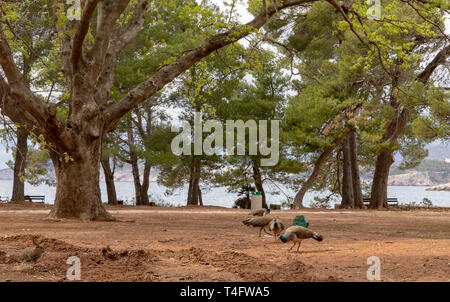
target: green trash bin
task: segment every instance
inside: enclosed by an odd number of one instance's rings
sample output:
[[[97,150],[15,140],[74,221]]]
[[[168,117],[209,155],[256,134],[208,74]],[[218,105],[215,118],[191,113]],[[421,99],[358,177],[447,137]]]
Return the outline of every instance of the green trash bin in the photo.
[[[309,224],[309,223],[305,216],[303,215],[299,215],[294,218],[292,226],[301,226],[307,228],[308,228]]]

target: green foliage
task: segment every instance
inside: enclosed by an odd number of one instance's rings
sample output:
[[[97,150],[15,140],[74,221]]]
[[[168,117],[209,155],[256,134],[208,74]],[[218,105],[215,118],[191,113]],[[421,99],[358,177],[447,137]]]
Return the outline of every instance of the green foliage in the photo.
[[[432,201],[431,200],[427,198],[423,198],[423,201],[421,203],[422,206],[427,207],[432,207],[433,205]]]
[[[241,187],[238,191],[238,196],[242,196],[236,200],[233,206],[233,208],[242,208],[246,209],[249,208],[251,200],[250,199],[250,195],[251,193],[256,191],[256,189],[253,185],[246,184],[241,186]]]
[[[28,148],[27,156],[27,160],[25,168],[25,175],[19,175],[22,182],[26,182],[34,186],[38,186],[42,184],[45,184],[49,186],[55,186],[56,184],[54,176],[52,172],[53,170],[48,152],[46,150],[38,149],[32,149]],[[10,169],[14,170],[14,162],[11,160],[6,163]],[[12,155],[15,159],[17,150],[13,148]]]
[[[329,198],[321,198],[317,196],[313,198],[315,199],[313,200],[315,201],[311,202],[310,207],[313,208],[323,209],[327,209],[331,208],[330,201],[329,203]]]

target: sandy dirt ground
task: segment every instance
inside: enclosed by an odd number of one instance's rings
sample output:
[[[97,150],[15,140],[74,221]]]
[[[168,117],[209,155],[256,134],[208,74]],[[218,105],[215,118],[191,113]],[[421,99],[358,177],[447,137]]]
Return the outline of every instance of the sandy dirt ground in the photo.
[[[71,220],[53,221],[45,219],[50,207],[41,205],[8,205],[0,204],[0,281],[66,281],[66,271],[71,266],[65,262],[70,256],[78,256],[81,261],[81,281],[367,281],[368,257],[377,256],[381,261],[381,281],[450,281],[450,210],[375,211],[361,210],[330,210],[272,211],[271,216],[278,216],[289,226],[296,215],[303,214],[309,219],[311,229],[321,234],[325,239],[320,243],[311,239],[303,242],[299,253],[289,251],[291,243],[284,244],[268,235],[258,238],[258,229],[244,226],[241,221],[249,217],[247,210],[229,209],[216,207],[160,208],[118,206],[107,208],[120,221],[114,222],[84,222]],[[21,260],[20,255],[24,248],[31,247],[33,236],[37,236],[37,240],[46,251],[36,263]]]

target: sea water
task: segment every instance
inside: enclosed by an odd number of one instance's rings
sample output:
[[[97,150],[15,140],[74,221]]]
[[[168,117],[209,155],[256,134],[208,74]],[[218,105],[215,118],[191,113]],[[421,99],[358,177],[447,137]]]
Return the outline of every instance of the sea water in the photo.
[[[434,206],[446,207],[450,207],[450,192],[440,191],[425,191],[429,187],[423,186],[388,186],[388,197],[398,198],[400,204],[418,203],[422,202],[424,198],[431,200]],[[155,182],[150,183],[149,193],[151,200],[168,205],[177,206],[186,205],[188,187],[187,184],[180,189],[176,190],[170,195],[166,194],[166,187],[159,185]],[[238,197],[236,193],[231,193],[222,187],[210,187],[203,185],[202,188],[203,205],[221,206],[231,208]],[[276,186],[268,184],[265,189],[266,190],[267,200],[269,204],[280,204],[287,201],[288,197],[292,199],[295,195],[295,192],[279,184]],[[53,204],[56,191],[56,187],[44,185],[34,186],[25,183],[25,195],[45,195],[45,202],[49,204]],[[134,184],[131,182],[115,182],[118,200],[123,200],[127,204],[132,204],[134,200]],[[12,180],[2,180],[0,183],[0,196],[10,198],[12,191]],[[328,195],[328,192],[318,192],[308,191],[304,198],[304,205],[309,206],[316,196],[324,197]],[[106,184],[102,181],[100,184],[103,202],[107,202]],[[331,202],[332,208],[335,204]]]

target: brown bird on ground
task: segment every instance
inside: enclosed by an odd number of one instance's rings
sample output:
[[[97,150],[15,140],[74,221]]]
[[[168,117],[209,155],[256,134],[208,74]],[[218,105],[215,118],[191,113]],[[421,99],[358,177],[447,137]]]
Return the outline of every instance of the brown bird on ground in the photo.
[[[27,248],[22,251],[21,256],[22,259],[27,262],[33,261],[35,264],[40,257],[41,257],[44,252],[44,248],[36,242],[36,237],[33,237],[32,241],[35,246],[34,248],[32,247]]]
[[[277,237],[278,236],[279,236],[282,231],[286,228],[283,222],[277,217],[277,218],[272,219],[272,220],[269,225],[269,229],[273,234],[275,238],[276,241]]]
[[[298,244],[297,251],[298,253],[300,246],[302,240],[312,238],[320,242],[321,241],[323,240],[323,237],[317,233],[316,233],[309,229],[299,226],[291,226],[286,230],[284,234],[280,236],[280,240],[284,243],[291,241],[295,243],[294,244],[289,250],[290,250],[297,244]]]
[[[271,235],[273,234],[268,233],[266,229],[267,227],[268,229],[269,225],[273,218],[271,217],[266,216],[262,217],[256,217],[247,219],[243,221],[243,224],[248,226],[259,227],[260,227],[259,236],[260,237],[261,237],[261,233],[263,229],[267,234]]]
[[[256,216],[264,216],[269,214],[270,213],[270,209],[263,208],[261,209],[252,210],[249,214],[249,215]]]

